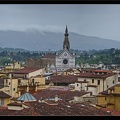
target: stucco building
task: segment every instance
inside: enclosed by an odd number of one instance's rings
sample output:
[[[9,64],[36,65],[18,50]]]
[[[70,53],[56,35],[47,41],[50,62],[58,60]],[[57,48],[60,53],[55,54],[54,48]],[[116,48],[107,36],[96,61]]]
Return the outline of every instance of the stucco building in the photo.
[[[29,67],[25,67],[25,68],[18,70],[17,70],[13,72],[9,73],[9,77],[2,79],[2,85],[0,90],[3,91],[9,95],[13,97],[17,97],[21,95],[23,93],[21,92],[27,91],[27,92],[32,90],[33,91],[37,91],[39,89],[43,89],[43,87],[45,84],[45,77],[43,76],[44,72],[44,68],[37,68]]]
[[[98,102],[96,106],[100,108],[110,108],[120,112],[120,84],[117,84],[113,86],[104,91],[100,92],[99,95],[97,95]]]

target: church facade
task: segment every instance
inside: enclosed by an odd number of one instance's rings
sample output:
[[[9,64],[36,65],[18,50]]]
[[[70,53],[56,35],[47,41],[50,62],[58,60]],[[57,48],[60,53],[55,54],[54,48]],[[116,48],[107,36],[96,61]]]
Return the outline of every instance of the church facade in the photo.
[[[57,54],[56,55],[56,66],[55,64],[57,71],[64,71],[70,68],[75,68],[75,55],[70,53],[70,44],[68,36],[69,36],[67,26],[66,27],[65,32],[64,36],[65,36],[63,44],[63,49],[61,53]]]
[[[62,72],[66,70],[71,68],[75,68],[75,55],[70,53],[70,44],[68,36],[69,36],[67,26],[66,27],[65,32],[64,36],[65,36],[63,43],[63,50],[59,53],[54,54],[54,55],[47,54],[40,58],[34,59],[29,58],[29,59],[26,60],[26,67],[43,67],[45,68],[47,72],[51,72],[55,73],[57,69],[58,72]]]

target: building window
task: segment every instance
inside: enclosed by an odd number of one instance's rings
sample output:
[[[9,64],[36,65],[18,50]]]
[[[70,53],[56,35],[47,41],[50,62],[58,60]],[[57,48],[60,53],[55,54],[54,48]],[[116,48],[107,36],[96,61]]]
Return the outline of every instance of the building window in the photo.
[[[88,87],[87,85],[87,89],[88,91]]]
[[[107,85],[107,89],[109,86],[110,85]]]
[[[106,101],[106,96],[105,99]]]
[[[8,80],[6,78],[6,83],[8,83]]]
[[[79,86],[79,84],[76,85]]]
[[[92,79],[92,83],[94,83],[94,79]]]
[[[1,102],[1,106],[5,105],[4,104],[4,99],[2,97]]]
[[[113,79],[113,83],[114,85],[114,81]]]
[[[15,88],[13,88],[13,91],[15,91]]]
[[[98,80],[98,85],[100,85],[100,80]]]
[[[27,75],[25,75],[25,78],[27,78]]]
[[[32,83],[34,83],[34,79],[32,79]]]

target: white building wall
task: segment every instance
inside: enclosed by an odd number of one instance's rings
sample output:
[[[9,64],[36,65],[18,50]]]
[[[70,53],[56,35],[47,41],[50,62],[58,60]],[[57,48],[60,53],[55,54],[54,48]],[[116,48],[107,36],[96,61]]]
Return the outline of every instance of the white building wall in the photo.
[[[75,68],[75,56],[71,55],[69,55],[71,54],[67,52],[69,51],[63,51],[63,53],[61,53],[61,54],[56,56],[56,67],[58,71],[64,71],[70,68]],[[68,62],[65,66],[65,64],[63,64],[63,60],[66,59],[68,60]],[[67,55],[66,56],[64,55],[66,52]]]
[[[16,106],[8,106],[8,109],[11,110],[22,110],[23,108],[24,107]]]
[[[104,86],[105,90],[107,89],[112,86],[118,83],[118,75],[116,74],[107,78],[106,79]],[[114,84],[113,82],[114,80]],[[107,88],[107,87],[108,87],[108,88]]]
[[[29,73],[28,75],[29,79],[30,77],[39,75],[44,74],[43,71],[44,73],[43,69],[39,69],[39,70]]]
[[[97,95],[98,94],[97,89],[99,88],[95,87],[88,87],[88,91],[87,89],[88,92],[92,92],[92,95]]]

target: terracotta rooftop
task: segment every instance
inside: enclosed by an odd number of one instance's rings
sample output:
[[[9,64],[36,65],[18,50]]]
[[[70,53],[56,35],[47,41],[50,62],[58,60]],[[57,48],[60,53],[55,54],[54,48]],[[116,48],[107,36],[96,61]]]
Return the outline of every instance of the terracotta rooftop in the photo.
[[[106,111],[101,110],[92,106],[87,103],[69,103],[65,101],[59,101],[58,104],[55,104],[51,105],[53,104],[40,103],[37,101],[33,102],[25,103],[28,104],[30,108],[25,108],[22,110],[10,110],[6,108],[0,108],[0,116],[112,116],[111,114],[106,112]]]
[[[90,92],[78,91],[74,91],[64,90],[66,91],[58,90],[52,90],[48,88],[49,89],[47,89],[40,91],[39,91],[34,94],[32,94],[37,100],[42,99],[51,98],[55,98],[55,95],[59,95],[57,96],[63,100],[69,100],[67,101],[74,99],[74,96],[78,96],[79,97],[83,95],[87,94]]]
[[[104,111],[108,112],[106,111],[111,112],[112,115],[115,116],[120,116],[120,112],[118,112],[111,108],[102,108],[100,109]]]
[[[33,67],[25,67],[25,68],[18,70],[17,70],[13,72],[10,73],[17,74],[26,74],[39,70],[41,68]]]
[[[32,108],[25,108],[22,110],[9,110],[8,108],[4,109],[0,109],[0,116],[35,116],[40,115],[34,111],[34,108],[30,107]]]
[[[50,80],[46,80],[46,84],[48,82],[49,84],[52,80],[53,83],[73,83],[77,81],[78,81],[78,77],[73,75],[58,75],[56,76],[52,76],[51,75]]]
[[[104,74],[100,74],[88,73],[80,73],[80,74],[75,76],[80,77],[93,78],[106,78],[110,76],[115,75],[115,73]]]
[[[96,69],[98,70],[94,70],[94,72],[99,72],[108,73],[112,73],[112,71],[110,70],[100,70]]]
[[[34,111],[40,115],[45,116],[111,116],[111,114],[101,110],[90,105],[86,103],[71,103],[64,101],[60,101],[59,100],[58,105],[52,104],[54,105],[50,105],[43,102],[44,103],[34,102],[35,103],[31,102],[29,105],[34,108]]]
[[[2,91],[0,91],[0,98],[10,98],[11,96]]]
[[[6,108],[0,109],[0,115],[5,116],[38,116],[111,116],[111,114],[101,110],[92,106],[88,103],[84,102],[85,103],[70,103],[67,101],[74,97],[75,96],[83,96],[81,95],[86,94],[86,92],[72,91],[65,91],[51,90],[47,89],[45,90],[41,91],[43,92],[38,91],[34,94],[32,95],[38,100],[43,99],[41,100],[46,99],[46,101],[44,102],[35,101],[27,102],[23,103],[26,104],[29,108],[25,108],[22,110],[10,110]],[[59,102],[55,102],[50,99],[47,100],[46,98],[54,98],[57,93],[59,99],[60,98],[62,99],[57,101]],[[15,106],[17,105],[21,105],[22,103],[10,103]]]

